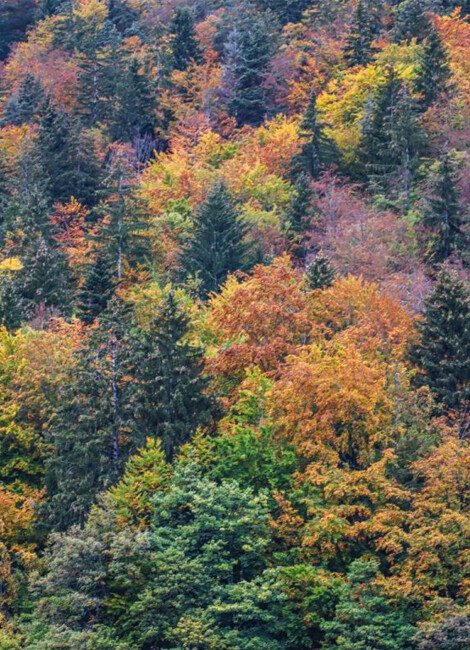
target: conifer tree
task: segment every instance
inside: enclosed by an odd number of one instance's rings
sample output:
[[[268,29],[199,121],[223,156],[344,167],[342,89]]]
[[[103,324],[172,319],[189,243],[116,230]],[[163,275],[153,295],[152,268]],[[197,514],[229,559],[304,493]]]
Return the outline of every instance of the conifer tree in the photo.
[[[229,104],[230,114],[236,118],[238,126],[248,125],[255,126],[260,125],[265,116],[266,110],[265,92],[263,86],[264,77],[272,49],[271,40],[267,27],[264,21],[260,19],[254,19],[249,23],[242,25],[235,59],[234,72],[235,80],[232,99]]]
[[[308,226],[308,221],[311,214],[311,205],[313,193],[310,183],[309,176],[303,171],[298,177],[295,184],[295,192],[286,215],[287,220],[286,225],[287,236],[291,244],[291,252],[293,256],[299,259],[303,258],[305,254],[305,249],[303,243],[304,235]]]
[[[374,38],[371,10],[363,0],[359,0],[355,10],[350,33],[348,37],[344,51],[344,58],[349,67],[357,65],[364,66],[371,60],[373,53],[372,43]]]
[[[175,12],[170,28],[172,36],[170,44],[173,57],[173,64],[175,69],[185,71],[191,61],[199,62],[200,56],[200,51],[195,36],[194,21],[193,14],[189,7],[178,7]]]
[[[248,249],[244,240],[247,233],[247,228],[240,220],[224,182],[220,182],[213,187],[205,200],[198,208],[195,215],[193,236],[183,255],[182,261],[186,274],[195,276],[199,281],[199,291],[201,296],[206,297],[211,291],[217,291],[230,273],[244,268],[247,262]]]
[[[309,103],[301,121],[299,133],[302,145],[300,153],[295,156],[293,160],[293,166],[295,171],[306,171],[312,178],[317,178],[322,170],[337,160],[337,152],[333,142],[324,133],[325,125],[319,120],[316,105],[317,99],[315,91],[311,92]]]
[[[419,122],[419,116],[417,104],[405,81],[399,78],[395,70],[391,67],[386,70],[385,77],[372,98],[365,116],[362,136],[359,147],[359,155],[364,167],[364,174],[372,184],[376,183],[385,188],[395,185],[407,195],[409,194],[411,183],[419,162],[424,146],[424,142]]]
[[[27,73],[21,84],[17,93],[8,102],[5,108],[2,124],[11,124],[17,126],[35,121],[44,103],[44,93],[40,82],[31,74]]]
[[[424,228],[425,236],[426,257],[433,264],[445,261],[452,253],[464,251],[467,239],[462,229],[464,222],[464,217],[460,201],[460,192],[458,188],[458,169],[452,154],[445,154],[442,158],[434,163],[430,168],[424,192],[424,205],[421,222]]]
[[[307,282],[310,289],[314,290],[326,288],[332,285],[337,275],[335,268],[331,264],[330,260],[328,256],[320,252],[314,258],[307,268],[306,275]]]
[[[470,298],[468,287],[455,273],[444,270],[439,275],[432,293],[426,300],[423,319],[417,326],[421,337],[415,353],[418,365],[422,372],[422,379],[430,388],[438,402],[446,409],[467,409],[470,402]]]
[[[203,361],[202,350],[188,341],[189,319],[178,304],[175,294],[170,291],[165,298],[157,317],[149,327],[141,332],[134,355],[137,360],[136,383],[134,401],[137,405],[136,416],[136,425],[139,438],[153,437],[160,439],[167,458],[171,459],[178,448],[192,438],[198,426],[202,426],[208,423],[210,418],[211,400],[205,393],[207,381],[203,375]]]
[[[431,27],[429,33],[423,45],[418,74],[415,83],[416,90],[421,96],[420,104],[423,110],[426,110],[431,104],[435,102],[439,95],[445,91],[451,76],[447,55],[436,27]]]
[[[36,151],[49,184],[50,197],[52,201],[68,202],[72,196],[85,206],[93,203],[100,178],[99,166],[92,143],[81,130],[78,122],[63,111],[57,109],[52,101],[48,98],[39,127]]]
[[[133,403],[131,385],[131,371],[129,330],[131,321],[129,311],[119,299],[113,299],[99,321],[99,327],[94,330],[87,346],[83,349],[69,378],[64,384],[60,409],[50,428],[48,440],[51,450],[46,466],[46,482],[49,498],[46,508],[47,519],[54,529],[63,530],[76,523],[83,524],[86,515],[96,495],[119,478],[129,454],[143,443],[143,439],[133,440],[131,424]]]
[[[399,42],[404,40],[409,41],[414,38],[421,42],[428,35],[430,28],[430,21],[428,13],[432,11],[435,5],[433,0],[404,0],[397,5],[394,10],[394,25],[391,34],[395,42]]]
[[[77,303],[77,315],[85,324],[90,325],[104,312],[114,292],[114,284],[109,261],[103,251],[99,251],[94,261],[88,266],[83,284],[79,291]]]

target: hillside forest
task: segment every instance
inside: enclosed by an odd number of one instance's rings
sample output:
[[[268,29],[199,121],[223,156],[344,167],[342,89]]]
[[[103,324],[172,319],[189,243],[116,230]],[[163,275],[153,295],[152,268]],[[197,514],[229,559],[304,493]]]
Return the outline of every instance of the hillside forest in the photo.
[[[445,0],[0,0],[0,650],[469,650],[470,635],[470,1]]]

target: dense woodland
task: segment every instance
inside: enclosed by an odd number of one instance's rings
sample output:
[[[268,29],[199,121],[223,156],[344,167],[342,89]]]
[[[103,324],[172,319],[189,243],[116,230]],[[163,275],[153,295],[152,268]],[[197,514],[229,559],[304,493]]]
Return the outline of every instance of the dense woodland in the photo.
[[[470,73],[470,3],[437,0],[0,0],[0,650],[468,650],[470,645]]]

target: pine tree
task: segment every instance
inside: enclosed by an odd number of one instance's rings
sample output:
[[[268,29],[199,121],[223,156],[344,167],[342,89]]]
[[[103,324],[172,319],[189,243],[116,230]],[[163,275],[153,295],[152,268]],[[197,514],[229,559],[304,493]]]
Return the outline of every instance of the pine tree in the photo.
[[[421,340],[415,351],[415,357],[422,374],[421,378],[425,384],[429,386],[437,401],[446,409],[457,409],[462,410],[468,408],[470,397],[470,297],[468,287],[455,273],[444,270],[439,274],[434,289],[426,301],[422,321],[417,325]]]
[[[152,437],[159,438],[168,459],[172,458],[176,450],[193,436],[198,426],[206,425],[210,421],[211,400],[205,393],[207,386],[207,381],[203,375],[203,357],[201,349],[188,341],[189,319],[179,305],[173,292],[168,292],[157,317],[150,327],[142,331],[137,342],[137,349],[133,357],[137,359],[136,382],[134,401],[137,405],[136,416],[136,425],[140,438]]]
[[[201,296],[206,297],[211,291],[217,291],[226,279],[229,273],[244,268],[247,262],[248,249],[244,239],[247,233],[247,228],[240,220],[224,182],[220,182],[213,187],[209,193],[206,200],[200,205],[195,215],[193,236],[184,254],[182,261],[185,270],[188,275],[194,275],[199,281],[199,291]]]
[[[335,268],[331,264],[330,260],[328,256],[320,252],[315,257],[309,265],[306,271],[306,277],[308,285],[311,290],[314,290],[326,288],[332,285],[337,275]]]
[[[198,62],[200,58],[200,51],[195,36],[194,21],[193,14],[189,7],[178,7],[175,12],[170,28],[172,36],[170,43],[173,59],[173,64],[175,69],[184,71],[192,61]]]
[[[446,52],[444,48],[438,32],[436,28],[432,27],[422,47],[422,51],[418,73],[415,83],[416,90],[421,96],[420,104],[422,109],[425,110],[436,101],[440,94],[446,90],[451,75]]]
[[[110,267],[109,261],[103,252],[99,251],[95,259],[88,267],[83,284],[79,292],[77,302],[77,315],[85,324],[90,325],[104,312],[113,294],[115,287]]]
[[[10,124],[18,126],[27,123],[31,123],[35,121],[40,111],[44,104],[44,93],[40,82],[31,74],[27,73],[21,84],[17,93],[10,98],[5,108],[2,123],[3,125]]]
[[[325,125],[319,120],[316,105],[317,99],[315,91],[312,91],[308,105],[300,125],[299,135],[302,143],[300,153],[295,156],[292,162],[294,170],[298,172],[304,171],[314,178],[318,178],[321,171],[338,159],[338,153],[332,141],[324,133]]]
[[[371,61],[374,51],[371,45],[374,39],[374,35],[371,10],[363,0],[359,0],[356,7],[351,27],[351,31],[348,37],[344,51],[344,58],[348,66],[353,66],[358,65],[363,66]]]
[[[426,249],[426,257],[433,264],[442,262],[455,252],[461,252],[465,250],[467,239],[462,229],[464,222],[464,217],[460,201],[460,192],[458,188],[458,168],[452,154],[446,154],[432,165],[429,171],[424,193],[424,206],[421,221],[425,234],[424,245]]]
[[[43,168],[43,172],[48,180],[51,198],[53,202],[58,201],[65,203],[73,197],[84,205],[93,204],[100,179],[100,170],[92,142],[81,130],[78,122],[63,111],[57,109],[49,98],[45,106],[43,115],[39,126],[36,151]]]
[[[230,114],[236,118],[238,126],[248,125],[256,126],[262,123],[266,113],[265,92],[263,86],[264,77],[272,49],[271,40],[266,24],[260,19],[254,19],[250,23],[241,26],[235,59],[234,72],[234,83],[233,96],[229,104]]]

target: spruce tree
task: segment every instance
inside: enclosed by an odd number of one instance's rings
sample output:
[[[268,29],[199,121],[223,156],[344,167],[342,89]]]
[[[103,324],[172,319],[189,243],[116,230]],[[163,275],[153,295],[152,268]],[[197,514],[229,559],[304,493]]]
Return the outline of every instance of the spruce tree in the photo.
[[[311,214],[311,206],[313,191],[310,185],[310,180],[308,175],[303,171],[298,177],[294,187],[295,191],[286,214],[286,234],[290,242],[290,249],[293,256],[298,259],[302,259],[306,252],[303,243],[304,236],[309,224],[309,218]]]
[[[318,178],[321,171],[338,159],[338,153],[332,141],[324,133],[325,125],[319,120],[316,105],[317,99],[315,91],[312,91],[310,98],[309,103],[301,121],[299,134],[301,142],[301,152],[295,156],[292,163],[295,172],[307,172],[312,178]]]
[[[397,5],[394,9],[394,24],[391,33],[393,40],[398,43],[404,40],[409,42],[412,38],[416,38],[419,42],[426,38],[431,27],[430,23],[429,14],[433,9],[435,5],[433,0],[404,0]]]
[[[18,126],[27,123],[31,123],[36,120],[44,103],[44,93],[40,82],[31,74],[27,73],[21,84],[17,93],[11,97],[6,105],[2,121],[3,125],[10,124]]]
[[[207,381],[203,374],[203,357],[201,349],[188,341],[189,319],[179,305],[173,292],[168,292],[157,317],[150,326],[141,331],[134,354],[136,361],[136,384],[133,401],[136,405],[136,425],[139,438],[153,437],[160,439],[167,458],[171,459],[178,448],[192,438],[198,426],[206,425],[210,421],[211,399],[206,395]]]
[[[320,252],[314,258],[307,268],[306,273],[307,284],[311,290],[314,290],[326,288],[332,285],[337,275],[336,269],[332,265],[328,256]]]
[[[408,196],[411,184],[424,148],[424,141],[419,122],[418,106],[405,81],[399,78],[394,68],[390,67],[385,70],[384,80],[378,87],[366,108],[362,135],[359,147],[359,157],[363,165],[364,175],[372,185],[377,183],[383,190],[396,186]]]
[[[421,379],[430,388],[436,399],[444,408],[462,410],[468,408],[470,397],[470,297],[468,287],[464,281],[460,279],[456,273],[445,270],[439,274],[433,291],[426,301],[422,320],[418,324],[420,341],[415,351],[415,357],[422,374]]]
[[[95,260],[88,266],[83,284],[80,289],[77,301],[77,315],[85,324],[90,325],[104,312],[113,294],[115,286],[113,279],[109,261],[106,255],[103,251],[98,251]]]
[[[217,291],[230,273],[245,267],[247,262],[248,249],[244,240],[247,233],[247,228],[240,220],[224,182],[220,182],[213,187],[205,200],[199,207],[195,215],[192,239],[183,254],[182,262],[187,275],[194,275],[199,282],[199,292],[202,297],[206,297],[211,291]]]
[[[422,53],[420,59],[418,73],[415,82],[415,86],[416,90],[421,96],[420,104],[422,109],[425,110],[436,101],[440,94],[446,90],[451,76],[447,55],[436,27],[432,27],[422,47]]]
[[[424,204],[421,221],[424,231],[424,240],[425,254],[428,261],[434,264],[442,262],[455,252],[459,253],[465,250],[467,239],[462,228],[465,221],[460,200],[460,192],[458,188],[458,167],[452,154],[445,154],[442,158],[434,163],[429,170],[424,192]]]
[[[83,524],[87,513],[97,494],[117,481],[131,452],[144,443],[142,438],[134,440],[132,436],[132,412],[133,404],[131,348],[129,334],[131,322],[128,308],[117,299],[113,299],[99,321],[99,327],[94,329],[87,345],[81,351],[73,371],[62,386],[61,406],[49,429],[47,439],[50,449],[50,454],[46,463],[46,481],[48,498],[45,508],[48,523],[55,529],[64,530],[74,523]]]
[[[238,126],[248,125],[256,126],[262,123],[266,113],[266,101],[263,83],[267,65],[269,61],[272,49],[272,41],[265,22],[260,19],[253,19],[250,23],[242,24],[240,28],[240,33],[234,65],[234,84],[233,95],[229,105],[230,114],[236,118]]]
[[[170,43],[172,53],[174,69],[184,71],[192,61],[198,62],[200,58],[200,51],[195,36],[194,21],[193,14],[189,7],[178,7],[175,12],[170,28],[172,36]]]
[[[374,39],[373,25],[372,21],[371,10],[363,0],[359,0],[355,10],[350,33],[348,37],[344,51],[344,58],[348,66],[353,66],[358,65],[363,66],[370,62],[374,51],[372,47],[372,43]]]
[[[84,205],[90,205],[94,202],[100,179],[100,170],[92,142],[82,131],[77,121],[66,113],[56,108],[52,100],[48,99],[39,126],[36,151],[49,184],[49,189],[52,201],[68,202],[72,196]]]

